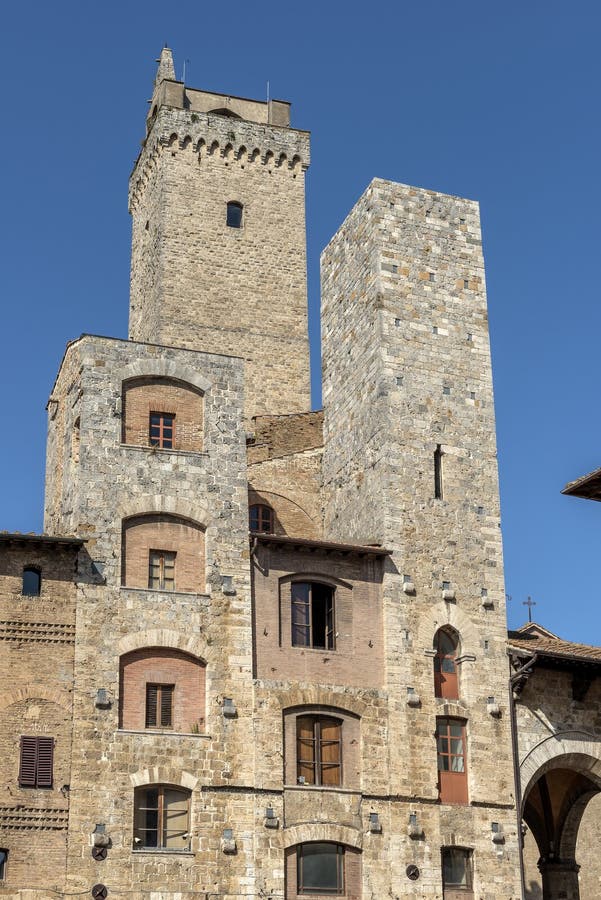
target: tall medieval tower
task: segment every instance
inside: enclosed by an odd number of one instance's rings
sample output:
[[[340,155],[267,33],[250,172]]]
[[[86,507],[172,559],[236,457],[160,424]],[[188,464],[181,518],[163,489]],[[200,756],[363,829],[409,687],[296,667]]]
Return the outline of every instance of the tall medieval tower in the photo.
[[[259,102],[190,89],[176,79],[170,49],[162,50],[147,122],[147,135],[130,180],[130,209],[133,220],[129,337],[133,340],[241,356],[246,362],[246,416],[302,412],[310,408],[309,357],[308,353],[304,179],[309,163],[309,133],[290,128],[290,104],[279,101]]]

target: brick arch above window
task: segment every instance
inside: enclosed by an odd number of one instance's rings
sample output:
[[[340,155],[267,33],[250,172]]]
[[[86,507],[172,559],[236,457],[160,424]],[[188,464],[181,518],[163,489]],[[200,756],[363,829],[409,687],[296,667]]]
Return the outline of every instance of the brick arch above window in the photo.
[[[119,725],[128,730],[168,730],[185,733],[204,733],[206,713],[206,667],[203,661],[181,651],[165,648],[150,647],[134,650],[120,658]]]
[[[199,452],[204,448],[204,392],[195,386],[172,377],[152,375],[130,378],[122,382],[122,442],[127,445],[151,447],[160,450]]]
[[[155,513],[177,517],[188,520],[202,528],[206,529],[210,524],[208,509],[197,499],[193,503],[183,498],[157,493],[158,494],[134,496],[128,495],[123,497],[118,512],[118,516],[122,521],[137,516]]]
[[[211,381],[201,374],[180,364],[174,360],[166,359],[142,359],[132,363],[118,371],[116,376],[120,384],[134,378],[147,377],[159,377],[168,378],[189,385],[206,394],[210,389],[212,385]]]
[[[123,520],[122,533],[122,583],[124,587],[183,593],[204,593],[206,589],[205,532],[200,524],[181,517],[163,514],[146,513]]]
[[[179,651],[196,658],[201,662],[208,661],[208,648],[201,636],[186,634],[170,629],[158,628],[126,635],[119,641],[117,650],[120,657],[132,651],[150,647],[155,647]]]
[[[273,511],[274,526],[273,533],[280,535],[319,539],[321,535],[321,526],[319,522],[313,519],[305,508],[297,501],[288,496],[249,485],[248,500],[249,506],[262,505],[269,506]]]

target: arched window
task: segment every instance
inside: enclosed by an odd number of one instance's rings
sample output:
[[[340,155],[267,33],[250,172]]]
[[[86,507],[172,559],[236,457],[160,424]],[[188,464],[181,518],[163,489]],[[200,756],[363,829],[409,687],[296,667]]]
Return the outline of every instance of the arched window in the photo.
[[[190,792],[166,785],[151,785],[135,789],[134,799],[134,850],[158,849],[173,850],[190,850],[189,820]]]
[[[26,567],[23,569],[22,588],[22,595],[25,596],[35,597],[40,596],[41,590],[41,571],[35,567]]]
[[[342,723],[340,719],[319,715],[297,716],[297,780],[298,784],[336,786],[341,785],[342,761]]]
[[[274,533],[274,511],[270,506],[263,504],[254,504],[249,507],[249,528],[251,532]]]
[[[446,629],[442,628],[437,631],[434,641],[434,676],[435,696],[448,699],[458,699],[459,695],[458,690],[457,656],[458,652],[458,641],[455,635]]]
[[[227,202],[227,212],[226,223],[228,227],[237,228],[242,228],[243,208],[241,203],[234,201]]]
[[[200,524],[174,515],[149,513],[129,518],[123,521],[122,548],[122,584],[126,587],[168,592],[201,593],[206,589],[204,559],[204,529]]]

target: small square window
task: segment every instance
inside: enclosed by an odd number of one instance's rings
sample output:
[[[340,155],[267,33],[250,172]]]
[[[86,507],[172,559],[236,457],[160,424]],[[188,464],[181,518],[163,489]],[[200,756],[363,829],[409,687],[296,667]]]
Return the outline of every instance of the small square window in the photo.
[[[471,391],[469,393],[469,399],[474,400],[475,400],[476,396],[475,392]]]
[[[473,341],[473,337],[472,333],[467,333],[467,340],[468,342],[472,342]]]
[[[437,326],[433,326],[432,331],[433,334],[438,334],[439,332],[439,330]]]
[[[464,289],[469,289],[469,281],[468,279],[464,279],[463,281],[463,285]]]
[[[401,386],[403,385],[403,381],[404,379],[402,375],[396,377],[396,382],[397,386]]]
[[[401,323],[401,319],[399,318],[395,318],[394,323],[396,327],[400,327]]]
[[[150,446],[165,449],[173,449],[174,445],[175,418],[174,414],[162,412],[151,412],[149,418],[149,442]]]
[[[434,282],[435,280],[435,274],[431,272],[428,274],[428,278],[429,282]]]
[[[445,395],[449,395],[451,394],[451,390],[450,387],[445,385],[444,387],[443,385],[443,394]]]

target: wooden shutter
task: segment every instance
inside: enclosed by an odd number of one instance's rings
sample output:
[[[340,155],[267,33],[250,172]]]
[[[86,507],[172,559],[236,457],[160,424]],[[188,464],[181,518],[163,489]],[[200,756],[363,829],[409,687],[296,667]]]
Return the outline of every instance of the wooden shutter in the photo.
[[[304,777],[306,784],[312,785],[316,783],[315,774],[315,750],[316,752],[314,729],[314,718],[309,716],[298,716],[297,721],[297,777]]]
[[[51,788],[53,783],[53,761],[54,739],[50,737],[38,737],[37,782],[37,787],[44,788]]]
[[[146,712],[145,727],[157,727],[158,696],[158,685],[147,684],[146,689]]]
[[[172,713],[173,691],[173,686],[169,685],[162,685],[160,692],[160,722],[161,726],[171,728],[172,726]]]
[[[19,783],[20,787],[32,787],[51,788],[53,783],[53,761],[54,739],[50,737],[37,737],[21,736],[20,757]]]
[[[334,786],[341,784],[341,722],[335,719],[321,718],[318,723],[320,735],[319,744],[320,784]]]
[[[36,787],[37,749],[37,738],[22,736],[20,744],[20,758],[19,785],[22,787]]]

